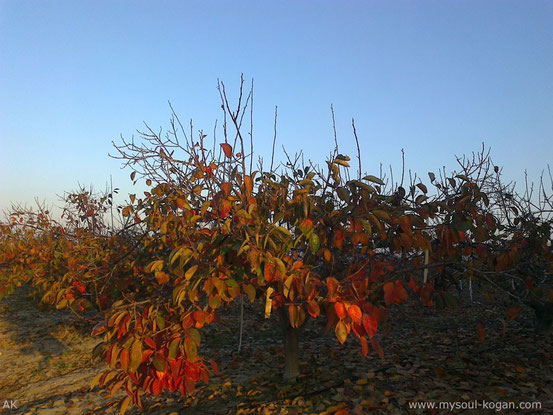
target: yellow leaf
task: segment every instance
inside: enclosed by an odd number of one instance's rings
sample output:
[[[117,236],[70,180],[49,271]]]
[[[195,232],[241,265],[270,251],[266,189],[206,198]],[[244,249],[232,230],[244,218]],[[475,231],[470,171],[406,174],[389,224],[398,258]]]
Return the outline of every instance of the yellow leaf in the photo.
[[[131,347],[130,357],[129,370],[130,373],[134,373],[138,368],[140,365],[142,361],[142,343],[139,339],[135,339]]]
[[[148,264],[145,269],[146,272],[149,273],[157,271],[161,271],[163,267],[164,263],[164,261],[162,260],[155,260],[157,261],[153,261]]]
[[[338,159],[335,159],[334,162],[335,163],[345,167],[350,167],[349,163],[347,161]]]
[[[131,400],[131,396],[128,396],[124,398],[121,404],[120,410],[120,414],[123,415],[124,415],[129,405]]]
[[[198,264],[194,265],[187,270],[185,274],[185,278],[188,280],[190,280],[193,276],[197,270],[198,268]]]
[[[274,291],[272,287],[268,287],[267,289],[266,296],[265,316],[266,319],[270,317],[272,305],[272,301],[270,297],[273,292]]]
[[[104,372],[101,372],[94,378],[90,385],[90,390],[92,391],[97,384],[98,384],[100,379]]]
[[[289,275],[291,276],[288,276],[284,284],[284,288],[283,293],[286,298],[288,298],[293,280],[294,279],[293,275]]]

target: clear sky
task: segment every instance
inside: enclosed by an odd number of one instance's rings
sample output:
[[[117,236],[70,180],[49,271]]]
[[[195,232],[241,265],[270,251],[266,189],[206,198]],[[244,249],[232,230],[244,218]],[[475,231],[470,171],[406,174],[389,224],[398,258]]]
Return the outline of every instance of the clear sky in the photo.
[[[216,82],[220,77],[234,97],[241,74],[255,82],[255,142],[257,155],[270,156],[274,106],[279,108],[278,141],[292,153],[303,149],[308,157],[321,164],[334,146],[330,106],[334,105],[341,151],[353,157],[355,148],[350,121],[354,116],[362,148],[364,172],[377,174],[381,162],[399,172],[403,147],[407,166],[427,180],[427,171],[455,167],[455,156],[478,151],[482,142],[492,147],[493,160],[503,167],[507,178],[521,180],[525,168],[535,180],[553,157],[553,1],[534,1],[346,1],[41,1],[0,0],[0,211],[8,207],[11,201],[32,204],[34,196],[53,204],[61,193],[78,188],[78,184],[104,189],[110,178],[126,193],[133,191],[128,171],[120,171],[120,162],[109,158],[112,140],[130,136],[146,122],[156,129],[169,123],[169,99],[180,117],[211,133],[215,120],[221,117]]]

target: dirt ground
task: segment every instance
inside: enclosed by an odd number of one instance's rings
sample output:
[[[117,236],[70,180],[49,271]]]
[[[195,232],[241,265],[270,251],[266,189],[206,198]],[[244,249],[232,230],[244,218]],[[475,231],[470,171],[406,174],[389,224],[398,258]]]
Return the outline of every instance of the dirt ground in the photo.
[[[242,350],[238,352],[239,306],[235,306],[221,314],[222,322],[207,329],[199,351],[206,358],[216,360],[222,369],[220,375],[213,377],[209,385],[199,384],[197,392],[187,397],[167,393],[144,400],[144,414],[331,414],[344,409],[351,414],[416,414],[420,413],[491,414],[553,414],[553,353],[551,337],[536,336],[532,331],[532,315],[525,309],[517,320],[507,321],[498,301],[490,302],[481,298],[473,303],[467,298],[459,309],[439,311],[411,303],[391,310],[389,327],[381,327],[378,337],[386,355],[383,361],[371,350],[366,358],[362,357],[359,342],[352,336],[343,346],[338,343],[333,333],[320,335],[323,321],[311,321],[304,330],[300,345],[302,374],[296,383],[285,383],[280,376],[284,363],[279,328],[274,316],[264,321],[261,304],[247,305]],[[103,362],[93,362],[89,355],[99,339],[89,337],[90,328],[69,312],[39,308],[29,296],[29,290],[23,287],[0,303],[0,414],[102,414],[119,413],[118,403],[124,395],[120,393],[110,398],[98,389],[90,391],[89,384],[96,374],[105,369]],[[413,405],[439,404],[458,405],[453,409],[415,409]],[[481,343],[476,326],[479,321],[485,328],[485,337]],[[520,409],[526,403],[533,405],[533,409]],[[136,408],[128,414],[140,413]]]

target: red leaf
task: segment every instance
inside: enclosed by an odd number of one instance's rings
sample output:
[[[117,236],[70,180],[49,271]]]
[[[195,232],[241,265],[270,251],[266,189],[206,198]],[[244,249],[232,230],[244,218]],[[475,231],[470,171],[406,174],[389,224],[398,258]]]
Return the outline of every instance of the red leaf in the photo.
[[[188,363],[187,363],[185,367],[185,374],[186,378],[195,382],[200,380],[200,372],[199,368],[196,364]]]
[[[408,287],[410,289],[417,294],[419,293],[420,289],[417,285],[412,276],[411,278]]]
[[[507,319],[510,321],[516,319],[520,311],[520,307],[518,306],[511,306],[507,311]]]
[[[331,277],[329,277],[328,279],[327,277],[328,296],[329,298],[333,298],[335,296],[339,283],[335,278]]]
[[[154,352],[154,351],[150,349],[147,349],[143,351],[142,358],[142,363],[146,362],[149,358]]]
[[[320,313],[320,308],[317,302],[313,300],[309,301],[308,300],[307,305],[308,313],[314,318],[318,317],[318,316]]]
[[[387,306],[392,305],[395,301],[395,292],[393,283],[389,282],[388,282],[383,286],[384,294],[384,299]]]
[[[362,313],[360,308],[356,305],[350,305],[347,311],[349,315],[354,322],[358,324],[362,324]]]
[[[214,361],[210,361],[210,364],[212,369],[215,374],[219,374],[219,368],[218,364]]]
[[[478,339],[481,343],[484,342],[486,334],[486,332],[485,328],[481,323],[477,323],[477,327]]]
[[[363,317],[363,325],[365,329],[365,330],[371,339],[376,334],[377,330],[378,322],[374,317],[370,315],[364,314]]]
[[[230,158],[231,156],[232,158],[232,147],[227,143],[222,143],[221,146],[226,157]]]
[[[371,338],[371,344],[374,349],[377,353],[381,359],[384,359],[384,353],[382,347],[377,340],[373,338],[372,340]]]
[[[157,396],[161,394],[162,390],[162,383],[159,379],[155,379],[153,382],[152,387],[152,393]]]
[[[347,314],[346,313],[346,309],[344,303],[340,302],[336,302],[338,303],[335,303],[335,309],[337,316],[341,319],[345,318]]]
[[[365,357],[367,356],[368,352],[368,343],[366,338],[365,337],[361,337],[360,339],[362,348],[362,356]]]
[[[155,341],[151,338],[150,337],[146,337],[144,340],[145,343],[151,348],[155,350],[157,349]]]

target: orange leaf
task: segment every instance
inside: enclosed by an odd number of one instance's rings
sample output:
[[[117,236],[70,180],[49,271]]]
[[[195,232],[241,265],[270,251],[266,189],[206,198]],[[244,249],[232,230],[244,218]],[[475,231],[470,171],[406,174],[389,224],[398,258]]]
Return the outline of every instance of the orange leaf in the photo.
[[[298,314],[296,306],[292,305],[289,305],[289,321],[291,326],[294,327],[299,327],[297,326],[298,320]]]
[[[120,358],[121,366],[124,372],[125,370],[125,373],[128,369],[130,358],[129,351],[128,349],[124,349],[121,351]]]
[[[228,200],[224,199],[221,203],[219,207],[219,214],[222,219],[224,219],[228,217],[230,213],[231,209],[231,204]]]
[[[221,184],[221,188],[225,196],[229,196],[232,189],[232,184],[228,182],[226,182]]]
[[[378,321],[371,315],[369,315],[365,314],[364,316],[363,314],[363,325],[365,329],[365,330],[371,339],[375,335],[377,331]]]
[[[162,271],[156,271],[155,273],[155,277],[157,281],[161,286],[169,281],[169,275],[166,273]]]
[[[340,319],[344,319],[346,316],[346,308],[343,302],[338,302],[336,303],[335,304],[335,310],[337,315]]]
[[[248,198],[249,198],[252,193],[253,187],[253,182],[251,176],[246,175],[244,178],[244,181],[246,190],[246,194]]]
[[[349,315],[354,322],[358,324],[362,324],[362,313],[360,308],[356,305],[350,305],[347,311]]]
[[[300,224],[299,227],[299,228],[303,235],[304,234],[308,234],[313,228],[313,223],[311,219],[303,219]]]
[[[230,158],[231,156],[232,158],[232,147],[227,143],[222,143],[221,146],[226,157]]]

